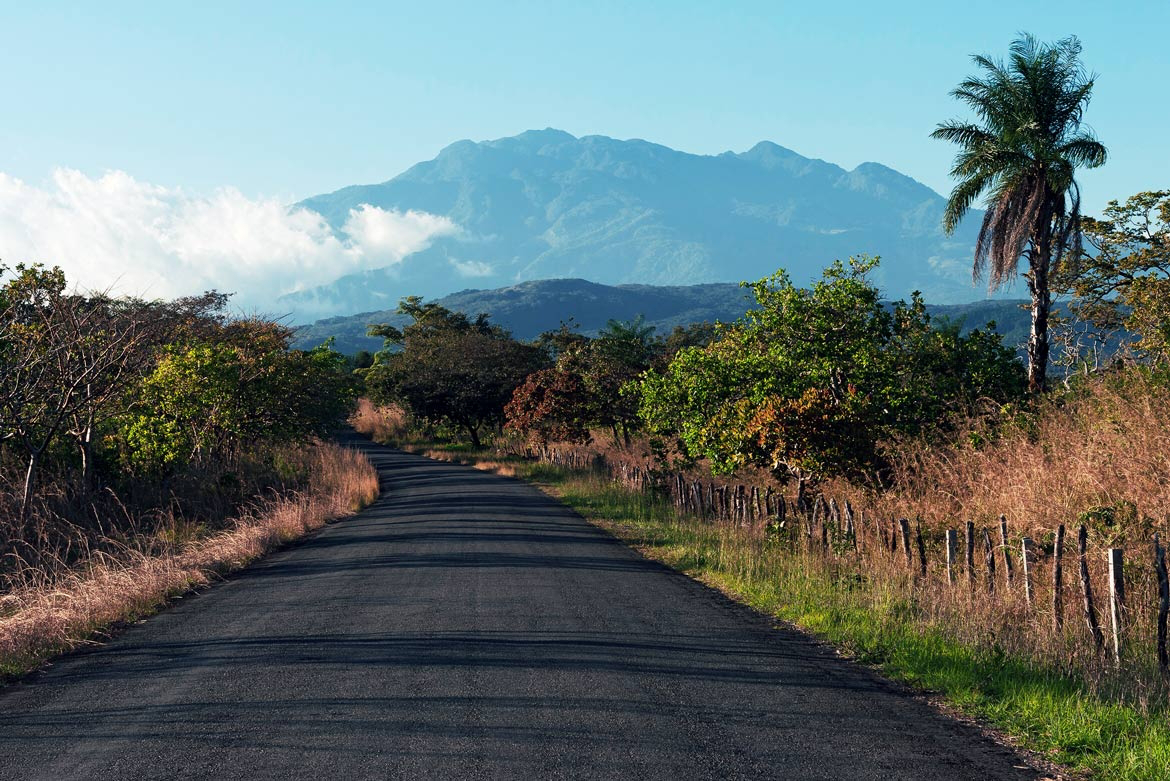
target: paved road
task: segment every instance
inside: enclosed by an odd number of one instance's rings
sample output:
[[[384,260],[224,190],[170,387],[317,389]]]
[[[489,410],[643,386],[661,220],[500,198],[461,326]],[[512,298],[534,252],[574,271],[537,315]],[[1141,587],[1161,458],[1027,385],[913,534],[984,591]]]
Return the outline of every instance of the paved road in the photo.
[[[561,506],[519,482],[362,443],[382,474],[384,495],[373,507],[130,630],[95,651],[61,660],[44,672],[0,693],[0,779],[322,778],[566,778],[1003,779],[1034,778],[1011,753],[796,634],[781,629],[694,582],[642,558]]]

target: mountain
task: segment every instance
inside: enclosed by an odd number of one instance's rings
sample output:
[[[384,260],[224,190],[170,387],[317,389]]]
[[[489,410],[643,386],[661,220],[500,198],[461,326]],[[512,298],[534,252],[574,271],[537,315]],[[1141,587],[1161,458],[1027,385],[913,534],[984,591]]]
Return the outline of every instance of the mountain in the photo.
[[[799,285],[812,281],[831,260],[861,253],[883,256],[882,266],[874,279],[888,296],[901,299],[917,288],[933,303],[968,301],[984,293],[969,280],[974,240],[982,215],[971,214],[953,237],[945,237],[939,228],[945,200],[927,186],[878,163],[865,163],[850,171],[764,141],[742,154],[693,155],[641,140],[618,140],[602,136],[576,137],[552,128],[487,142],[458,141],[386,183],[347,187],[298,204],[318,212],[339,232],[353,210],[365,203],[387,209],[424,211],[450,218],[460,229],[391,267],[343,277],[329,285],[285,296],[284,302],[294,311],[326,314],[392,308],[403,295],[441,296],[469,286],[498,287],[529,280],[578,277],[605,284],[679,285],[759,279],[783,266]]]
[[[520,339],[529,340],[572,319],[583,334],[594,335],[611,319],[627,321],[641,315],[664,336],[675,326],[701,322],[730,322],[740,318],[753,302],[750,292],[735,284],[723,283],[660,287],[645,285],[607,286],[579,279],[557,279],[527,282],[495,290],[467,290],[438,299],[438,303],[454,311],[462,311],[472,316],[485,313]],[[382,340],[365,336],[367,325],[380,322],[403,326],[410,320],[389,309],[342,317],[327,318],[299,329],[294,346],[305,350],[333,337],[335,349],[350,355],[360,350],[380,350]],[[1019,301],[987,301],[958,305],[928,305],[931,316],[960,322],[966,327],[983,327],[988,320],[995,320],[1008,345],[1022,344],[1027,338],[1030,317]]]

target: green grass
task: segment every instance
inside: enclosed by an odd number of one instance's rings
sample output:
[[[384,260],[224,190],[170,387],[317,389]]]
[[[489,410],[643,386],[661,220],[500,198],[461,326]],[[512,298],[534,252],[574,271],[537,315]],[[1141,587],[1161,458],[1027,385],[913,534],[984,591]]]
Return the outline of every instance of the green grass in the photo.
[[[1091,693],[1081,682],[1049,666],[990,647],[965,644],[930,618],[914,602],[913,589],[862,579],[857,571],[821,565],[793,552],[783,543],[680,516],[665,502],[616,485],[596,475],[538,463],[513,462],[517,476],[533,482],[644,553],[721,590],[753,608],[793,624],[829,642],[891,678],[942,696],[949,704],[1010,736],[1019,745],[1066,767],[1106,780],[1150,781],[1170,779],[1170,710],[1166,703],[1150,704],[1143,711],[1136,706],[1111,702]]]

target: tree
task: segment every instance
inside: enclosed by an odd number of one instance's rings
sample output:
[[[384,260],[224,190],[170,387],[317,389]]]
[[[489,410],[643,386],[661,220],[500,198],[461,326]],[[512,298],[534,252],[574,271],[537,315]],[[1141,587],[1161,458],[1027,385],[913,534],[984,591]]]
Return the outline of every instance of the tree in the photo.
[[[407,407],[419,418],[433,422],[448,422],[462,429],[476,448],[481,446],[480,430],[486,425],[502,425],[505,405],[528,375],[548,365],[547,353],[539,347],[517,341],[505,330],[488,322],[488,316],[482,314],[473,319],[433,303],[423,304],[417,296],[401,300],[398,312],[412,316],[413,322],[402,329],[387,325],[373,325],[368,333],[385,338],[386,348],[375,356],[374,364],[363,372],[368,393],[376,403],[397,402]]]
[[[630,443],[632,429],[638,425],[637,395],[625,392],[662,352],[663,342],[653,339],[654,327],[645,325],[643,316],[630,321],[610,320],[595,340],[576,334],[566,323],[557,331],[542,334],[542,341],[556,358],[555,367],[531,375],[516,392],[506,410],[509,429],[535,434],[542,447],[550,441],[588,442],[593,428],[609,428],[616,443]]]
[[[795,478],[800,484],[828,475],[875,476],[883,466],[878,443],[893,434],[915,434],[937,424],[956,406],[985,395],[1004,400],[1023,385],[1021,367],[992,331],[978,331],[964,338],[956,330],[934,331],[920,298],[888,307],[866,277],[878,261],[864,257],[834,263],[811,289],[796,288],[784,272],[751,284],[758,305],[740,321],[720,328],[716,339],[705,347],[682,348],[664,371],[648,371],[642,380],[640,414],[652,434],[677,438],[682,453],[691,458],[707,458],[717,471],[731,471],[746,464],[769,468],[780,480]]]
[[[0,358],[4,359],[0,380],[0,440],[13,439],[22,449],[26,466],[20,502],[19,519],[27,520],[43,458],[62,433],[71,433],[78,444],[82,483],[88,488],[92,463],[92,432],[97,415],[137,379],[148,360],[153,317],[150,306],[136,301],[112,299],[104,295],[85,296],[67,291],[62,270],[36,265],[17,265],[13,276],[0,290]]]
[[[951,194],[943,218],[944,229],[951,234],[975,201],[985,193],[987,210],[977,240],[973,269],[976,279],[989,267],[991,288],[997,288],[1015,276],[1022,256],[1029,264],[1025,275],[1031,297],[1032,325],[1027,350],[1028,387],[1032,393],[1045,390],[1049,348],[1048,326],[1051,298],[1049,279],[1069,249],[1078,250],[1081,236],[1080,195],[1074,175],[1076,167],[1097,167],[1105,163],[1107,151],[1081,123],[1095,81],[1080,64],[1081,45],[1074,36],[1046,45],[1028,34],[1012,43],[1008,64],[980,55],[972,59],[985,73],[967,78],[951,94],[975,110],[979,124],[953,120],[939,125],[931,136],[960,146],[951,173],[958,181]]]
[[[192,464],[234,464],[244,452],[255,452],[265,446],[323,435],[343,419],[353,400],[355,387],[345,356],[332,350],[329,342],[309,351],[287,350],[293,331],[283,325],[258,318],[224,323],[215,338],[204,338],[166,346],[152,371],[141,381],[121,432],[132,465],[140,471],[163,473]]]
[[[577,443],[587,443],[590,438],[590,417],[595,405],[580,374],[558,367],[539,370],[529,375],[514,392],[512,398],[505,407],[506,427],[511,430],[535,435],[538,444],[543,448],[553,441]]]
[[[1170,362],[1170,190],[1137,193],[1122,204],[1115,200],[1110,202],[1099,219],[1084,218],[1083,231],[1091,250],[1081,254],[1054,280],[1054,290],[1073,296],[1070,307],[1079,320],[1090,325],[1098,343],[1106,341],[1124,329],[1136,339],[1133,346],[1140,356],[1152,363],[1163,364]]]

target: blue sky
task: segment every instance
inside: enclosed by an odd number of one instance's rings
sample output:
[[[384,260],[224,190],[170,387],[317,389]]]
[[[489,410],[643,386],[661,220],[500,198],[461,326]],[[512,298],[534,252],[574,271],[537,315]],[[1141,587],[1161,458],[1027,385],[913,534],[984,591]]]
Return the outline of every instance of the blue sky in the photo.
[[[927,137],[937,122],[963,113],[947,92],[972,70],[971,53],[1002,54],[1021,29],[1048,40],[1075,33],[1083,40],[1085,65],[1100,76],[1086,119],[1112,153],[1106,168],[1081,175],[1088,212],[1141,190],[1170,187],[1170,159],[1164,147],[1170,104],[1163,96],[1170,59],[1165,44],[1170,2],[1132,2],[1122,14],[1101,3],[986,1],[973,6],[949,3],[627,2],[232,3],[17,3],[0,0],[0,66],[7,105],[0,127],[0,172],[13,192],[55,192],[54,172],[64,168],[94,180],[109,171],[123,172],[146,194],[153,186],[189,198],[230,189],[245,198],[291,202],[346,185],[386,180],[459,138],[483,140],[550,125],[574,133],[643,138],[695,153],[742,151],[763,139],[848,167],[870,160],[887,164],[946,194],[952,149]]]
[[[1165,44],[1170,2],[1128,3],[1124,14],[1099,3],[980,2],[977,13],[950,3],[788,2],[694,3],[664,2],[197,3],[5,3],[0,18],[6,35],[0,58],[9,110],[0,126],[0,170],[29,181],[41,180],[57,165],[94,173],[116,168],[151,182],[200,190],[231,184],[251,195],[307,196],[353,183],[385,180],[455,140],[495,138],[535,127],[649,139],[691,152],[742,151],[763,138],[848,167],[875,159],[945,191],[951,150],[926,138],[936,122],[961,112],[946,93],[970,70],[970,53],[1002,53],[1019,29],[1050,39],[1075,32],[1084,43],[1084,62],[1100,76],[1087,119],[1112,152],[1108,167],[1084,176],[1087,203],[1098,206],[1141,189],[1170,186],[1170,161],[1163,144],[1170,117],[1170,103],[1162,99],[1170,60]]]

